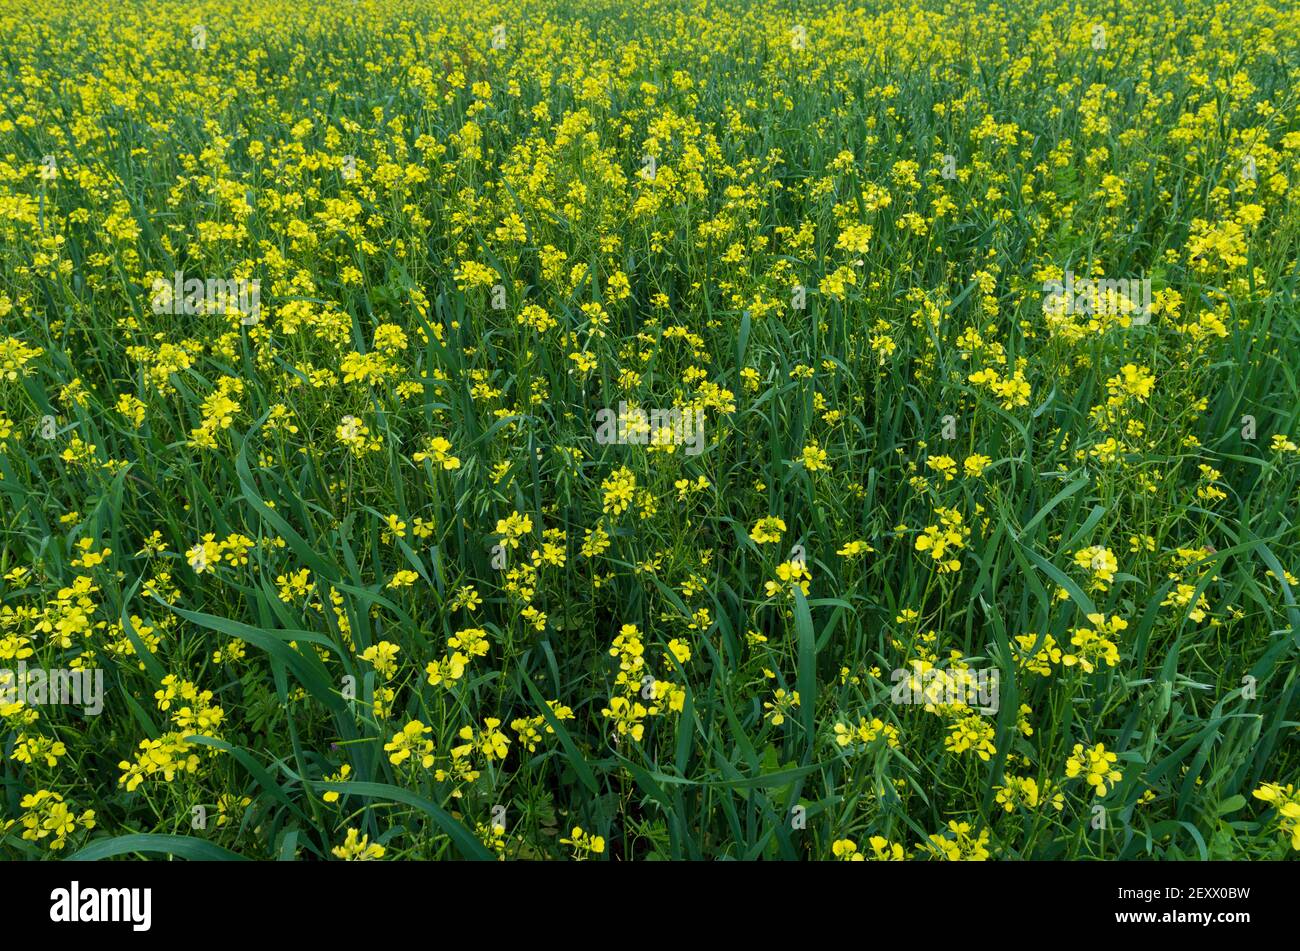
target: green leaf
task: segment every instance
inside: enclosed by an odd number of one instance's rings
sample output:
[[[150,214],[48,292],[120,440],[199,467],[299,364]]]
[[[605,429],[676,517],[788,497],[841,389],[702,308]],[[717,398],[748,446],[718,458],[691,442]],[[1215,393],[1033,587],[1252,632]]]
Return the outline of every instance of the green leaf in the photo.
[[[452,816],[436,804],[404,789],[393,785],[370,782],[355,782],[341,783],[320,781],[311,783],[315,789],[336,791],[341,794],[354,795],[375,799],[389,800],[409,805],[426,813],[447,834],[463,857],[473,860],[494,861],[496,857],[468,830]]]
[[[67,861],[97,861],[118,856],[139,853],[162,853],[185,859],[200,861],[247,861],[245,857],[205,840],[189,836],[154,834],[129,834],[93,842],[67,858]]]

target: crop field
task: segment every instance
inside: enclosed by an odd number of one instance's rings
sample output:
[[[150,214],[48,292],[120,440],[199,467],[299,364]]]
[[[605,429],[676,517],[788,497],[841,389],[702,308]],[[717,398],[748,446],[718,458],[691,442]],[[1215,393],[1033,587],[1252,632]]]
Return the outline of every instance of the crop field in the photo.
[[[739,860],[1285,859],[1300,851],[1300,257],[1300,7],[1278,0],[1058,0],[859,2],[539,0],[0,1],[0,858]]]

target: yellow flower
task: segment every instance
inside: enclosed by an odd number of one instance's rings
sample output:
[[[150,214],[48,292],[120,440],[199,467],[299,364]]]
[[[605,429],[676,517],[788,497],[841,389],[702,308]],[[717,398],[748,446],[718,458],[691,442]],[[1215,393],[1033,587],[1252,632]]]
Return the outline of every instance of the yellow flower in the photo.
[[[783,724],[794,708],[800,705],[799,693],[796,691],[788,693],[784,688],[779,688],[774,692],[772,701],[764,701],[763,706],[766,711],[765,716],[775,727]]]
[[[944,481],[953,481],[956,471],[956,461],[947,455],[938,455],[927,458],[926,465],[937,472],[943,477]]]
[[[415,453],[412,458],[417,464],[429,459],[436,466],[440,466],[445,470],[453,470],[462,467],[460,458],[451,454],[452,444],[446,438],[440,436],[427,438],[424,449]]]
[[[964,547],[966,539],[970,533],[970,529],[964,525],[963,519],[958,511],[940,508],[935,511],[940,518],[940,523],[927,526],[917,538],[915,542],[915,549],[920,552],[928,552],[939,573],[948,573],[960,570],[960,560],[956,557]]]
[[[381,641],[363,650],[361,659],[370,664],[382,675],[388,680],[395,675],[397,668],[397,655],[400,651],[400,646],[387,641]]]
[[[302,569],[291,574],[282,574],[277,577],[278,595],[280,600],[288,605],[306,597],[311,588],[311,573],[309,569]]]
[[[394,765],[399,765],[414,756],[422,767],[426,769],[430,768],[434,761],[432,741],[426,738],[432,729],[417,720],[412,720],[384,746],[384,751],[389,753],[389,761]]]
[[[386,851],[384,846],[374,843],[370,843],[368,835],[362,835],[356,828],[348,828],[344,844],[332,848],[332,854],[341,859],[351,861],[358,861],[377,860],[382,858]]]
[[[504,760],[509,751],[509,740],[505,733],[500,730],[501,719],[489,717],[484,719],[484,727],[477,732],[468,726],[462,728],[457,734],[461,739],[471,741],[473,748],[479,752],[490,762],[494,760]]]
[[[767,597],[775,597],[781,594],[793,597],[793,590],[797,587],[807,597],[810,587],[809,582],[811,575],[803,561],[790,561],[779,564],[776,568],[777,581],[765,581],[765,591]]]
[[[343,764],[337,772],[326,776],[324,781],[335,783],[343,783],[347,782],[352,771],[352,767],[348,764]],[[340,792],[333,790],[327,790],[321,794],[324,802],[331,803],[337,802],[341,796]]]
[[[952,820],[948,823],[947,834],[930,836],[926,842],[920,843],[918,847],[932,857],[947,861],[985,861],[991,856],[987,847],[990,835],[988,829],[983,829],[976,835],[972,835],[972,828],[969,823]]]
[[[357,417],[348,415],[343,417],[336,429],[336,435],[338,439],[349,451],[353,456],[362,456],[369,452],[377,452],[382,446],[382,439],[377,436],[372,436],[367,425]]]
[[[679,639],[673,639],[668,642],[668,647],[671,654],[679,664],[685,664],[689,662],[691,655],[690,649],[688,645]]]
[[[1291,848],[1296,851],[1300,851],[1300,794],[1292,784],[1282,785],[1275,783],[1265,783],[1251,793],[1256,798],[1270,804],[1275,810],[1278,831],[1289,839]]]
[[[531,517],[525,514],[513,513],[505,519],[500,519],[496,522],[495,533],[501,537],[501,542],[514,550],[519,547],[521,538],[531,533],[533,529],[533,523]]]
[[[841,231],[836,243],[836,248],[859,254],[867,252],[872,235],[872,226],[858,223],[847,226]]]
[[[605,850],[605,841],[603,837],[593,835],[584,831],[580,826],[574,826],[568,837],[559,839],[561,844],[571,845],[573,852],[573,858],[580,861],[586,859],[593,854],[603,854]]]
[[[602,489],[604,494],[603,507],[604,513],[617,515],[627,510],[632,500],[636,487],[636,476],[626,467],[620,467],[602,482]]]
[[[766,516],[758,520],[749,535],[757,544],[774,543],[779,543],[786,529],[786,524],[781,518],[774,516]]]
[[[199,543],[186,552],[186,561],[196,574],[201,574],[214,568],[220,564],[222,555],[222,545],[216,541],[214,534],[206,534]]]
[[[450,688],[452,684],[462,678],[471,659],[458,651],[437,660],[429,662],[426,666],[426,672],[428,683],[432,686],[442,686]]]
[[[820,448],[817,442],[813,439],[802,450],[800,460],[806,470],[810,472],[827,469],[828,455],[825,450]]]
[[[901,843],[892,842],[884,837],[877,835],[870,838],[868,843],[872,851],[872,861],[903,861],[910,857]]]
[[[856,843],[850,839],[837,839],[832,844],[832,854],[838,859],[842,861],[864,861],[865,857],[858,849]]]
[[[1106,751],[1104,744],[1099,744],[1086,749],[1082,744],[1075,744],[1071,755],[1066,764],[1066,776],[1071,779],[1082,775],[1087,783],[1092,787],[1096,797],[1103,798],[1122,777],[1122,772],[1111,767],[1119,760],[1115,753]]]
[[[1094,579],[1094,587],[1098,590],[1105,590],[1113,580],[1118,569],[1118,563],[1114,555],[1109,549],[1102,546],[1091,546],[1075,553],[1074,558],[1076,565],[1091,571]]]

